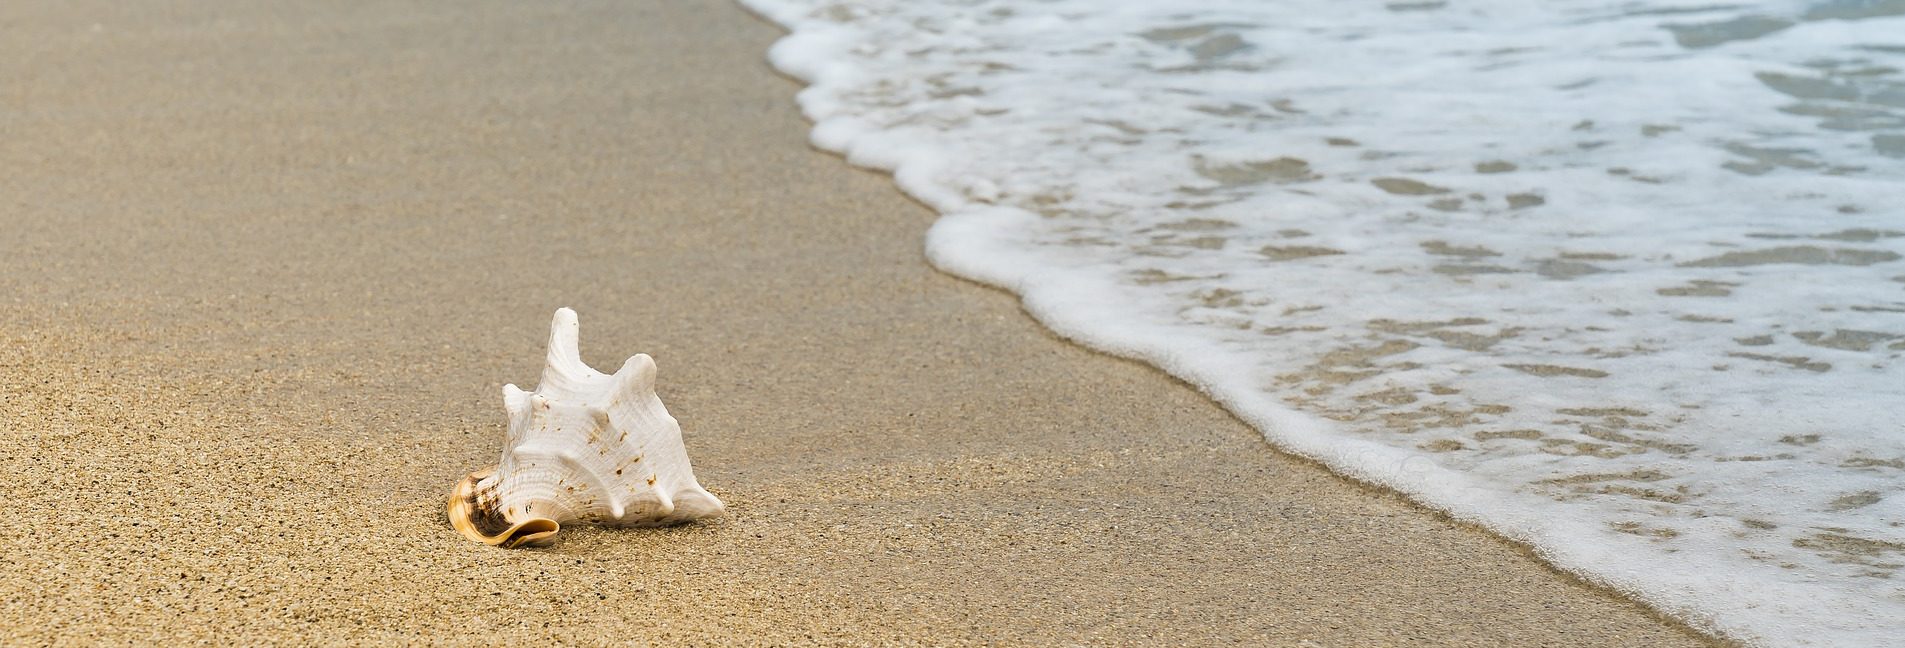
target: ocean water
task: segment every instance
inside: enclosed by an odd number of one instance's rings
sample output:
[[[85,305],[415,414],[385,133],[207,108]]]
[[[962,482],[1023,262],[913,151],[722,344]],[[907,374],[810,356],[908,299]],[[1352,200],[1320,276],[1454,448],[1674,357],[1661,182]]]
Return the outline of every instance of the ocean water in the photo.
[[[1549,561],[1724,636],[1764,645],[1874,645],[1905,640],[1905,157],[1905,0],[1811,0],[1721,4],[1673,1],[995,0],[741,0],[792,33],[769,52],[776,67],[811,84],[799,95],[816,145],[893,174],[903,189],[942,213],[926,244],[938,268],[1019,293],[1029,313],[1078,343],[1150,362],[1200,387],[1280,446],[1532,545]]]

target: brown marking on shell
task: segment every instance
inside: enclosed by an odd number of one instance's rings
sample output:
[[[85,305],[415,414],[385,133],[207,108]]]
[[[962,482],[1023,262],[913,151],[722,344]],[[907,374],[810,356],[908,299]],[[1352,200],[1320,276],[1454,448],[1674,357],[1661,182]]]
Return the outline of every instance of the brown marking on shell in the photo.
[[[502,511],[498,510],[499,501],[493,488],[480,488],[471,492],[466,499],[470,507],[469,519],[478,532],[486,536],[494,536],[506,532],[511,525],[508,518],[515,515],[513,507]]]
[[[626,461],[625,461],[615,469],[615,474],[619,476],[623,474],[625,469],[630,466],[641,461],[643,457],[638,455]]]

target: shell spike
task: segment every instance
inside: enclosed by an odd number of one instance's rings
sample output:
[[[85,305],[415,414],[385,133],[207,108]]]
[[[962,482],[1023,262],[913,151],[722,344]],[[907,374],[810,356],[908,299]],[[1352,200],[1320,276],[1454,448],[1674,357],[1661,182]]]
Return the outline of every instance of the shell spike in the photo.
[[[547,364],[551,366],[562,364],[580,364],[579,345],[579,319],[576,312],[564,306],[556,311],[551,323],[551,329],[547,344]]]
[[[600,374],[581,361],[579,350],[579,322],[575,311],[565,307],[557,310],[553,318],[547,344],[545,364],[537,393],[559,397],[587,392],[586,382]]]
[[[649,395],[654,393],[657,373],[657,367],[652,358],[646,354],[637,354],[627,360],[623,366],[614,374],[615,392],[624,395]]]
[[[531,405],[530,393],[524,391],[512,384],[507,384],[503,387],[504,405],[506,412],[513,419],[527,413]]]
[[[658,490],[651,493],[653,507],[649,514],[660,520],[666,520],[676,511],[676,504],[671,494],[665,491]]]
[[[719,499],[696,484],[677,493],[674,498],[675,514],[688,519],[695,519],[719,516],[724,513],[725,506]]]

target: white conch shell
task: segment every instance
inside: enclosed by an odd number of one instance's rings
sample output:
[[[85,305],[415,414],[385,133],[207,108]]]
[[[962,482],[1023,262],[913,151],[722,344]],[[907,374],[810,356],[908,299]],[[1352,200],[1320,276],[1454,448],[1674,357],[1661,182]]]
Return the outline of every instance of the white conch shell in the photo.
[[[578,520],[613,526],[658,526],[718,516],[725,510],[722,502],[703,488],[694,477],[676,419],[669,415],[654,390],[656,367],[649,355],[635,354],[613,376],[600,373],[582,363],[578,349],[578,321],[574,310],[557,309],[549,339],[546,365],[536,392],[524,392],[512,384],[502,388],[510,425],[499,466],[467,475],[449,496],[448,515],[453,526],[466,537],[488,544],[509,547],[551,544],[561,524]]]

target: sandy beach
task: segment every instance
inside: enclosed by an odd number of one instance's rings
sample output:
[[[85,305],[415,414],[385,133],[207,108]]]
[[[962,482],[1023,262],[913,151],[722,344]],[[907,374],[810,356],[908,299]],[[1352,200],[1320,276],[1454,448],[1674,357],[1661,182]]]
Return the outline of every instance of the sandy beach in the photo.
[[[1022,314],[1012,296],[934,272],[919,250],[933,215],[878,176],[810,148],[787,81],[762,60],[779,31],[725,1],[415,3],[29,2],[0,5],[0,139],[0,483],[9,519],[0,585],[0,643],[350,643],[797,644],[1704,645],[1712,641],[1654,611],[1549,568],[1526,549],[1281,453],[1202,395],[1150,368],[1066,344]],[[662,530],[565,528],[553,549],[505,552],[464,540],[443,519],[444,495],[466,472],[495,463],[503,428],[500,386],[535,384],[551,311],[563,305],[580,312],[583,358],[601,368],[643,351],[660,363],[660,394],[682,423],[698,475],[730,508],[725,520]]]

